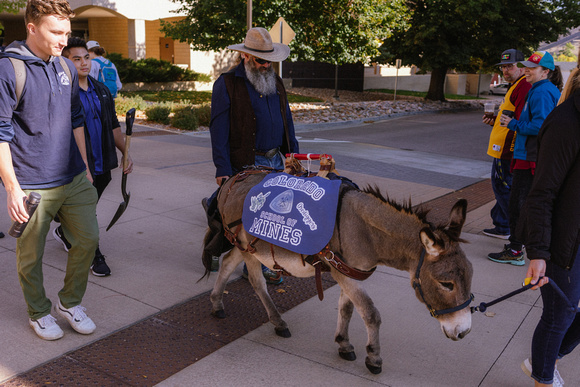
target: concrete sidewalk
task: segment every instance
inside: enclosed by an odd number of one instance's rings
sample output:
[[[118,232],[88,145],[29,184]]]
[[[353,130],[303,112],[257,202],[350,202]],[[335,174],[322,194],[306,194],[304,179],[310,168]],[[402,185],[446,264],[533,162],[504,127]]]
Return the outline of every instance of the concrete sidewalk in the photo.
[[[372,386],[532,386],[532,381],[518,368],[521,361],[529,356],[531,336],[542,310],[538,292],[528,291],[489,309],[494,315],[473,314],[472,333],[456,343],[444,337],[437,322],[415,297],[407,273],[381,267],[364,284],[382,315],[381,333],[383,372],[379,375],[371,375],[364,365],[366,334],[361,318],[353,317],[349,334],[359,358],[354,363],[339,359],[333,337],[336,325],[338,286],[327,289],[323,303],[315,297],[283,314],[290,327],[292,338],[283,339],[275,335],[271,325],[266,324],[197,361],[159,384],[163,386],[269,385],[292,386]],[[109,232],[104,231],[121,201],[119,171],[115,171],[112,182],[98,205],[98,217],[101,228],[101,248],[112,271],[112,276],[103,278],[91,277],[83,305],[97,325],[97,332],[88,336],[79,335],[59,319],[66,336],[55,342],[41,341],[28,326],[26,308],[16,274],[15,240],[8,236],[0,240],[0,324],[3,333],[0,340],[0,386],[27,385],[25,377],[16,377],[84,346],[98,346],[99,340],[212,289],[215,276],[197,283],[204,271],[200,258],[202,238],[207,224],[199,201],[215,190],[214,171],[208,137],[171,134],[136,126],[131,151],[136,170],[127,178],[132,201],[125,214]],[[486,259],[487,253],[501,250],[503,241],[479,235],[482,228],[490,226],[490,203],[469,212],[463,235],[470,243],[462,246],[474,266],[473,292],[477,303],[491,300],[517,288],[525,274],[525,268],[493,263]],[[359,184],[374,183],[398,200],[411,198],[415,204],[447,194],[452,190],[424,184],[354,173],[346,173]],[[59,243],[48,235],[44,263],[45,286],[49,297],[55,302],[64,277],[66,254]],[[69,378],[71,384],[130,385],[114,378],[97,381],[90,379],[94,369],[69,361],[74,372]],[[580,385],[580,353],[576,351],[559,364],[560,373],[569,386]],[[10,222],[4,210],[0,220],[0,229],[7,233]],[[132,385],[151,385],[144,376],[143,381]],[[0,190],[0,204],[5,196],[4,190]],[[234,275],[241,276],[241,266]],[[54,384],[50,378],[43,383]]]

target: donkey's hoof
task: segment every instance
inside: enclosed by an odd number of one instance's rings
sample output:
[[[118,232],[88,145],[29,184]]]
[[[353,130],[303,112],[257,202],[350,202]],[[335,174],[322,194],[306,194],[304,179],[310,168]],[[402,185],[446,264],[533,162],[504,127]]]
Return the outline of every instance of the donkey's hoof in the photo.
[[[284,338],[288,338],[291,337],[291,333],[288,328],[275,328],[275,333],[279,336]]]
[[[343,359],[348,361],[352,361],[356,360],[356,355],[354,351],[348,352],[340,352],[339,350],[339,356]]]
[[[212,310],[211,315],[219,319],[225,319],[226,317],[225,311],[222,309],[220,310],[213,311]]]
[[[382,366],[375,366],[368,363],[365,363],[366,366],[369,371],[373,374],[380,374],[382,371]]]

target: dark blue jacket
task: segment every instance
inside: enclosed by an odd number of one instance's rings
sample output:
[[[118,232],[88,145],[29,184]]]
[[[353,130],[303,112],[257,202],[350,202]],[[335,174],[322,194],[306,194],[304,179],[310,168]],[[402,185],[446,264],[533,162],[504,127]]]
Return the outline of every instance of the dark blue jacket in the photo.
[[[116,115],[114,99],[106,85],[89,76],[95,90],[101,106],[101,111],[100,120],[102,128],[101,137],[101,142],[103,162],[103,174],[119,166],[113,132],[113,130],[120,127],[120,125]],[[91,151],[91,146],[90,135],[88,129],[85,124],[85,138],[89,168],[94,179],[95,176],[95,161]]]
[[[74,128],[83,127],[84,115],[80,101],[77,71],[71,61],[65,59],[73,78],[69,80],[57,57],[51,57],[47,63],[34,55],[23,42],[16,41],[9,45],[0,56],[0,142],[9,142],[14,168],[21,189],[37,189],[57,187],[71,182],[75,176],[86,170],[85,166],[75,141],[73,133]],[[20,102],[17,107],[15,91],[16,82],[14,69],[8,57],[13,57],[24,61],[26,70],[26,81]]]

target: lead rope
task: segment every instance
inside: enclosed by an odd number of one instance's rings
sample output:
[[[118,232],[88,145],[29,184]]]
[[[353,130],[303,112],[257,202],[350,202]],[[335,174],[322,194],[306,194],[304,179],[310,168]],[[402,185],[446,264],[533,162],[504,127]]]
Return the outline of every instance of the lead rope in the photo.
[[[525,291],[537,285],[538,284],[532,284],[530,283],[520,288],[494,300],[488,303],[481,302],[479,306],[475,307],[471,307],[471,313],[478,311],[483,313],[486,312],[487,308],[505,300]],[[578,308],[572,304],[568,298],[554,281],[549,280],[548,284],[550,284],[555,292],[567,302],[569,307],[571,311],[578,311]],[[545,277],[540,277],[539,280],[543,278]]]

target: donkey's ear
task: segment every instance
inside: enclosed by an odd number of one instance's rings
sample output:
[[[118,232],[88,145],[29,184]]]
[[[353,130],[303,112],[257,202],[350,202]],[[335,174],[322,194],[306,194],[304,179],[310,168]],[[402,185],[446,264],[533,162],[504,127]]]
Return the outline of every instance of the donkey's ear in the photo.
[[[451,210],[449,220],[448,233],[455,238],[459,239],[461,232],[463,226],[466,218],[467,200],[463,199],[459,199],[456,203]]]
[[[440,252],[444,249],[441,243],[436,237],[431,229],[426,227],[421,230],[420,235],[421,241],[424,246],[426,253],[431,256],[435,257],[439,256]]]

